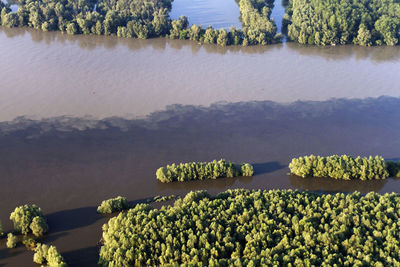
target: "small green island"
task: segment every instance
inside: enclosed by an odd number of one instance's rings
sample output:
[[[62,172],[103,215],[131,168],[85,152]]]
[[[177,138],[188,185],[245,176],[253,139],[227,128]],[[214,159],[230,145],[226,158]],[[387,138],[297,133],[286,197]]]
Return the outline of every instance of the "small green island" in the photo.
[[[43,266],[49,266],[66,267],[67,265],[62,256],[57,250],[55,246],[40,243],[35,239],[41,238],[48,232],[49,228],[46,219],[41,210],[37,205],[23,205],[16,208],[10,215],[10,219],[13,223],[14,227],[13,231],[7,234],[6,248],[11,249],[16,248],[19,244],[21,240],[21,234],[22,236],[22,244],[29,250],[34,251],[33,260],[34,262]],[[0,224],[0,238],[5,234],[2,228],[1,221]]]
[[[305,178],[306,177],[330,177],[330,178],[347,180],[356,179],[362,180],[385,179],[388,177],[400,177],[400,162],[386,161],[381,156],[357,157],[355,158],[351,156],[344,155],[340,156],[336,155],[326,157],[310,155],[311,156],[306,156],[297,158],[293,158],[289,165],[290,172],[295,175]]]
[[[396,193],[381,195],[372,192],[362,196],[359,192],[350,193],[324,194],[286,190],[272,190],[268,191],[236,189],[223,192],[215,196],[211,196],[205,191],[190,192],[183,198],[176,200],[173,206],[166,206],[156,209],[146,204],[139,204],[130,210],[110,219],[103,227],[102,245],[100,251],[99,265],[104,266],[172,266],[184,264],[190,266],[332,266],[396,266],[400,264],[400,232],[398,228],[400,196]]]
[[[247,163],[240,164],[240,165],[225,161],[224,159],[218,160],[220,161],[215,160],[211,162],[196,162],[184,163],[168,165],[165,167],[160,167],[156,172],[156,178],[163,183],[167,183],[175,181],[203,180],[208,179],[214,179],[226,177],[229,178],[241,176],[253,176],[254,173],[253,166]]]

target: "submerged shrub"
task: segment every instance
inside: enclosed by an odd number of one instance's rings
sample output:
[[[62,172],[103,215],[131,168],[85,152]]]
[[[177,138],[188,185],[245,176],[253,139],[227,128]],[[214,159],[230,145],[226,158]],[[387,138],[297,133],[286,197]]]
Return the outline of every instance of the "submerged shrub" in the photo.
[[[222,159],[218,161],[215,160],[211,162],[203,162],[197,163],[197,162],[174,164],[159,168],[156,172],[156,178],[162,182],[183,181],[194,180],[215,179],[223,177],[252,176],[253,174],[253,169],[251,165],[246,163],[241,165],[237,165],[233,163],[225,161],[226,160]]]
[[[67,266],[61,254],[57,251],[56,247],[38,243],[35,249],[35,253],[33,257],[34,262],[43,266],[53,266],[62,267]]]
[[[314,193],[285,190],[273,190],[267,191],[238,189],[225,191],[214,197],[204,191],[190,192],[182,199],[178,199],[173,206],[164,206],[157,210],[148,205],[140,204],[125,213],[121,213],[103,226],[102,246],[100,250],[99,265],[106,266],[232,266],[331,266],[337,265],[344,266],[396,266],[400,264],[400,233],[398,224],[399,218],[400,195],[395,193],[382,195],[371,193],[363,196],[358,192],[347,194],[340,193],[323,195]]]
[[[378,179],[383,179],[388,178],[389,174],[386,168],[386,164],[383,158],[379,156],[371,157],[358,157],[354,158],[346,155],[338,156],[337,155],[326,157],[316,156],[312,155],[292,159],[292,160],[289,166],[291,173],[302,177],[331,177],[331,178],[348,180],[353,179],[367,180]]]
[[[116,212],[118,212],[129,208],[127,198],[119,196],[118,197],[102,201],[101,205],[97,208],[97,212],[101,214],[106,214]]]
[[[24,236],[22,242],[23,245],[29,250],[30,250],[34,251],[36,247],[36,241],[34,239],[27,236]]]
[[[3,227],[1,221],[0,222],[0,238],[4,236],[4,232]]]
[[[9,219],[13,221],[14,227],[16,231],[25,235],[31,232],[33,232],[35,236],[39,237],[48,231],[48,226],[41,210],[38,206],[34,205],[24,205],[19,207],[17,207],[11,214]]]
[[[7,236],[7,240],[6,244],[7,248],[15,248],[18,242],[18,237],[11,233],[10,232]]]
[[[243,164],[242,163],[241,168],[242,176],[253,176],[254,172],[253,166],[247,163]]]

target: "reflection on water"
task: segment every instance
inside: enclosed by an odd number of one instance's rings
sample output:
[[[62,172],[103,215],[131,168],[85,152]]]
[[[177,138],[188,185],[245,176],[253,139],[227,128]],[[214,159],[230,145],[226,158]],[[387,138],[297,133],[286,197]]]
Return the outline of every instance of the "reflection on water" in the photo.
[[[287,175],[290,158],[313,153],[318,155],[345,154],[365,156],[379,154],[386,158],[399,158],[400,141],[397,137],[400,130],[400,98],[382,97],[363,99],[334,99],[326,101],[299,101],[288,104],[281,104],[270,101],[219,103],[206,107],[186,105],[171,105],[167,109],[155,112],[143,119],[132,119],[113,117],[101,120],[69,117],[49,118],[38,121],[25,118],[0,123],[0,194],[2,198],[0,205],[0,219],[7,230],[12,228],[7,216],[17,204],[37,203],[50,218],[50,227],[55,230],[48,237],[48,241],[56,245],[69,261],[79,265],[77,252],[89,250],[84,264],[95,264],[97,260],[96,245],[101,236],[100,228],[106,219],[92,213],[101,200],[120,195],[126,196],[131,202],[157,195],[182,195],[191,190],[205,189],[215,193],[231,188],[265,189],[280,188],[333,192],[340,191],[347,192],[357,190],[365,193],[369,191],[388,192],[400,192],[400,180],[390,179],[382,181],[337,181],[330,179],[304,179]],[[248,162],[255,165],[256,176],[183,183],[160,184],[155,178],[155,170],[159,167],[173,162],[206,161],[222,158],[235,162]],[[22,262],[30,262],[32,254],[21,249],[21,255],[14,256],[0,249],[0,265],[6,262],[14,266],[21,266]]]
[[[274,0],[274,6],[272,10],[271,17],[274,21],[277,27],[277,33],[282,33],[282,23],[283,17],[285,13],[285,8],[283,5],[283,0]]]
[[[174,0],[172,3],[172,9],[169,16],[173,19],[177,19],[183,15],[188,17],[189,23],[192,24],[202,25],[204,29],[210,25],[217,29],[224,28],[228,29],[231,25],[237,28],[241,28],[241,24],[239,20],[240,13],[238,4],[233,0]]]
[[[143,116],[172,104],[197,105],[207,106],[218,101],[232,102],[262,100],[270,100],[280,102],[290,102],[298,100],[324,100],[332,98],[354,98],[377,97],[381,95],[400,96],[400,85],[397,71],[400,67],[400,47],[382,47],[370,48],[350,46],[324,48],[299,46],[292,43],[268,46],[238,47],[224,48],[212,45],[201,46],[189,41],[170,40],[166,39],[140,40],[95,36],[71,36],[59,33],[19,29],[6,29],[0,28],[0,42],[4,53],[0,53],[0,74],[2,82],[0,89],[0,121],[8,121],[20,116],[29,116],[37,119],[67,115],[77,117],[91,116],[98,119],[114,116],[121,117],[132,117]]]

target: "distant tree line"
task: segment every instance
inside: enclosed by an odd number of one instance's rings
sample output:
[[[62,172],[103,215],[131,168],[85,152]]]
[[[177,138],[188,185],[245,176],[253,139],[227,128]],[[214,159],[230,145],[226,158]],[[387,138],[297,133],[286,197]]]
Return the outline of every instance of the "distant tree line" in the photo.
[[[353,179],[367,180],[378,179],[385,179],[390,176],[400,176],[400,162],[386,162],[381,156],[369,157],[353,157],[345,155],[340,156],[336,155],[325,157],[311,155],[292,159],[292,160],[289,166],[291,173],[302,177],[331,177],[331,178],[348,180]]]
[[[215,160],[211,162],[196,162],[184,163],[168,165],[165,167],[161,167],[156,171],[156,175],[157,179],[164,183],[176,181],[202,180],[207,179],[215,179],[223,177],[252,176],[254,172],[251,165],[246,163],[239,165],[221,159],[220,161]]]
[[[186,17],[182,16],[177,20],[171,20],[169,16],[172,0],[102,0],[98,1],[94,0],[17,0],[19,7],[17,13],[12,13],[8,5],[0,3],[1,17],[1,25],[8,27],[21,27],[26,26],[45,31],[60,31],[72,34],[116,35],[120,37],[129,37],[145,39],[153,37],[167,36],[173,39],[188,39],[198,42],[224,46],[229,45],[254,45],[258,44],[265,45],[280,41],[281,36],[276,34],[276,25],[270,18],[273,0],[262,1],[258,0],[239,0],[239,4],[242,23],[242,29],[232,28],[228,31],[224,29],[214,29],[210,26],[205,29],[197,25],[192,25],[189,29],[189,23]]]
[[[155,209],[146,204],[139,204],[134,208],[111,219],[103,227],[102,246],[100,250],[99,265],[104,266],[173,266],[182,264],[186,266],[398,266],[400,262],[400,233],[398,224],[399,216],[400,195],[394,193],[382,195],[371,192],[364,196],[358,192],[347,194],[340,193],[323,195],[314,193],[287,190],[253,191],[239,189],[226,191],[214,197],[203,191],[191,192],[182,199],[178,199],[173,206],[164,206],[160,209]]]
[[[322,45],[355,44],[364,46],[379,45],[397,45],[400,37],[400,2],[397,0],[349,0],[345,1],[339,0],[331,0],[327,1],[319,0],[288,0],[283,24],[288,26],[288,38],[301,44]]]

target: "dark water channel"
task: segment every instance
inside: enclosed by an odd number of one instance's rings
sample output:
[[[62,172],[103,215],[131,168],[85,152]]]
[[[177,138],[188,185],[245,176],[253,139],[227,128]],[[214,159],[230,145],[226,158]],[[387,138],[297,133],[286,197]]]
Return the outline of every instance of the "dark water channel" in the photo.
[[[95,213],[96,205],[102,200],[118,195],[126,196],[130,201],[138,201],[155,195],[184,194],[190,190],[206,189],[214,193],[232,188],[266,189],[285,188],[326,192],[350,192],[356,190],[363,192],[400,192],[400,181],[393,179],[378,181],[337,181],[330,179],[304,179],[287,175],[287,165],[292,157],[313,153],[323,155],[335,154],[372,155],[378,154],[390,159],[400,158],[400,142],[398,135],[400,128],[400,99],[392,97],[362,99],[341,99],[325,101],[307,101],[284,104],[268,101],[244,102],[228,104],[217,104],[206,107],[178,105],[153,113],[144,119],[129,120],[116,117],[97,121],[75,118],[54,118],[37,121],[22,118],[0,124],[0,169],[2,186],[0,192],[2,199],[0,206],[1,218],[7,230],[11,227],[8,221],[8,214],[18,204],[35,203],[41,206],[49,220],[51,232],[46,241],[57,246],[72,266],[85,266],[95,264],[97,256],[96,242],[100,239],[101,226],[106,220]],[[173,162],[206,161],[222,157],[235,162],[249,162],[254,164],[256,176],[252,177],[165,184],[157,182],[154,174],[157,167]],[[0,265],[9,266],[30,263],[32,254],[21,248],[9,253],[2,244]]]

